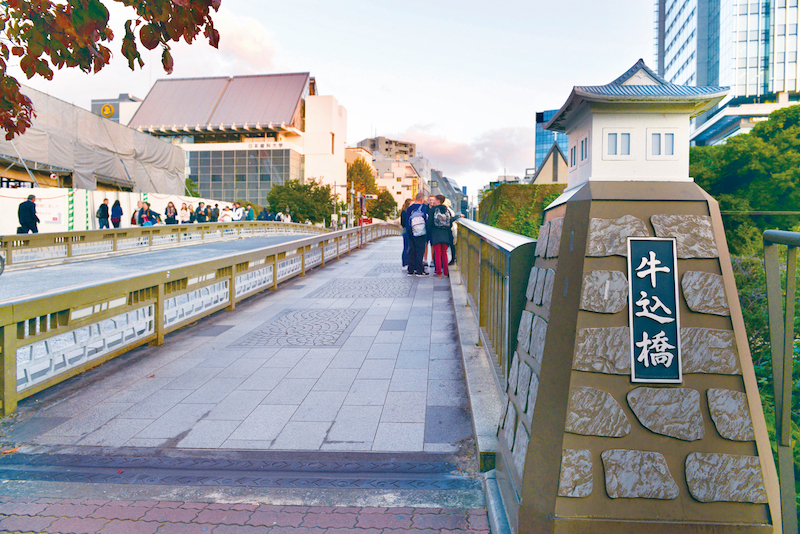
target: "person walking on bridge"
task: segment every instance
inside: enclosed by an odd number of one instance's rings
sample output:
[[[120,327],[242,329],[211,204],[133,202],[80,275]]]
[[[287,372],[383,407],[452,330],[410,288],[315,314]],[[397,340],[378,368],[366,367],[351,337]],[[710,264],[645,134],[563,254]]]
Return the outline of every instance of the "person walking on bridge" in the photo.
[[[18,216],[20,227],[17,233],[24,234],[31,232],[35,234],[38,233],[38,229],[37,225],[40,221],[36,213],[35,201],[36,199],[35,195],[28,195],[27,200],[20,204],[18,210]]]
[[[110,220],[114,228],[119,228],[120,226],[123,215],[123,211],[121,207],[121,204],[119,200],[116,200],[111,209],[111,216]]]
[[[110,214],[109,213],[109,199],[105,198],[103,202],[99,207],[97,211],[96,215],[99,221],[99,229],[106,229],[110,228],[109,223]]]

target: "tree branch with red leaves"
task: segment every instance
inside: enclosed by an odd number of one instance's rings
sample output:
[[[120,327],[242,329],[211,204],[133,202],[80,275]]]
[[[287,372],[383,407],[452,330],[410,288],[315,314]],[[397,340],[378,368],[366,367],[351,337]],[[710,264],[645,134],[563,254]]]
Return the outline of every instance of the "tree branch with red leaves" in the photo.
[[[28,79],[39,75],[51,81],[55,69],[78,68],[85,72],[98,72],[111,61],[112,53],[108,46],[115,37],[109,25],[109,12],[101,0],[71,0],[56,2],[49,0],[0,0],[0,111],[0,128],[6,132],[6,139],[11,140],[29,127],[35,114],[31,100],[20,92],[20,83],[8,73],[8,63],[12,57],[19,58],[19,66]],[[136,16],[124,22],[125,34],[122,39],[121,51],[131,69],[144,66],[137,44],[149,50],[162,47],[162,67],[169,75],[173,70],[173,60],[169,43],[183,40],[190,45],[201,33],[215,49],[219,41],[219,33],[214,27],[210,10],[218,11],[222,0],[105,0],[118,2],[134,10]]]

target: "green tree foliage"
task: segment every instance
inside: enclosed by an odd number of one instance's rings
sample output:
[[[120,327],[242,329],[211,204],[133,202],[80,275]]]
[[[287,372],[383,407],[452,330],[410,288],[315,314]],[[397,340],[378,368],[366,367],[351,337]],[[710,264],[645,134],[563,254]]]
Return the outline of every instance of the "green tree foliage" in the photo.
[[[185,191],[187,196],[200,198],[200,194],[197,183],[190,178],[186,178],[185,183]]]
[[[378,194],[378,189],[371,168],[364,158],[360,157],[353,162],[354,163],[347,165],[348,195],[353,184],[357,198],[359,193],[364,194]]]
[[[725,144],[709,147],[692,147],[690,155],[690,175],[694,177],[696,182],[719,202],[721,211],[800,211],[800,104],[774,111],[767,121],[758,123],[749,134],[738,135],[728,139]],[[762,246],[761,236],[764,230],[772,228],[787,229],[800,223],[800,215],[756,215],[734,214],[724,216],[728,244],[732,254],[745,256],[760,254]]]
[[[302,222],[308,219],[313,223],[325,222],[330,217],[334,210],[334,203],[330,185],[322,185],[314,181],[304,184],[297,180],[288,180],[282,185],[273,185],[267,196],[270,208],[275,212],[281,211],[285,212],[288,207],[294,222]]]
[[[386,220],[393,215],[397,207],[397,203],[391,193],[387,190],[383,190],[378,193],[378,200],[367,200],[368,216],[380,219]]]
[[[484,196],[479,206],[479,217],[481,222],[503,229],[531,237],[536,238],[541,224],[543,209],[562,193],[566,185],[529,185],[503,184],[494,189],[490,194]]]
[[[8,0],[0,3],[0,128],[6,131],[6,140],[26,131],[35,115],[31,100],[20,92],[20,85],[14,77],[8,75],[7,68],[12,55],[29,80],[36,75],[52,80],[55,69],[76,67],[85,72],[98,72],[111,61],[111,50],[103,44],[112,42],[114,34],[109,25],[109,12],[101,0]],[[125,32],[121,42],[121,51],[132,71],[137,64],[141,68],[144,64],[137,46],[137,42],[149,50],[161,47],[162,65],[167,74],[173,71],[173,62],[169,42],[182,40],[190,44],[201,33],[213,47],[218,47],[219,34],[212,24],[211,10],[218,10],[222,0],[113,0],[133,9],[135,16],[124,23]]]

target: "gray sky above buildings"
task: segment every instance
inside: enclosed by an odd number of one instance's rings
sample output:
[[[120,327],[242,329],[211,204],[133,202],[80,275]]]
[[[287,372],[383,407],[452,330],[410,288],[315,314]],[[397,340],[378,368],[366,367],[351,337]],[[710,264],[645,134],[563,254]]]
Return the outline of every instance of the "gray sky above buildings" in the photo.
[[[334,95],[348,110],[348,145],[354,145],[363,138],[378,135],[417,142],[418,150],[437,168],[470,188],[470,195],[499,174],[523,175],[525,168],[534,166],[535,112],[562,106],[573,85],[599,85],[610,82],[641,58],[653,66],[653,3],[648,1],[596,0],[498,0],[494,2],[438,0],[394,2],[295,0],[284,2],[257,0],[224,0],[214,22],[222,35],[219,51],[202,42],[174,46],[175,72],[171,77],[218,76],[306,71],[316,78],[320,93]],[[129,14],[122,6],[111,6],[112,23],[116,25],[113,63],[98,75],[87,75],[70,69],[57,72],[53,80],[19,80],[88,110],[91,99],[111,98],[125,92],[144,98],[155,80],[167,77],[160,66],[160,52],[143,50],[145,69],[131,73],[119,51],[122,23]]]

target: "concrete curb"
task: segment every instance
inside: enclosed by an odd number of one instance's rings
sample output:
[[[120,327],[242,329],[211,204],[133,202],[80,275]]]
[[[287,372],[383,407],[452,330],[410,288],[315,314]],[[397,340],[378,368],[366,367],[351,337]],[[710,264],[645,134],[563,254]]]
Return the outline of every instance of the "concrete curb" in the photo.
[[[513,534],[508,519],[496,477],[496,472],[493,470],[484,474],[484,490],[486,495],[487,511],[491,534]]]

